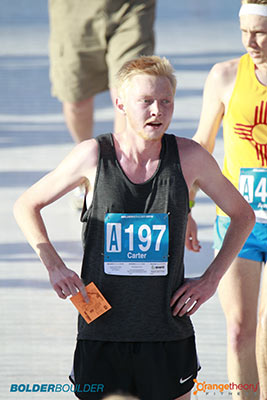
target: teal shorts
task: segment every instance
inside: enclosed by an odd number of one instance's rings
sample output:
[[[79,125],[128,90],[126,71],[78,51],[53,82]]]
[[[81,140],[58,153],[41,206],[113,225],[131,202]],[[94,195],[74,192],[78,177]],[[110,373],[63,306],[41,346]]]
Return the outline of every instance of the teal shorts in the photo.
[[[238,255],[238,257],[266,263],[267,259],[267,223],[257,223],[257,221],[251,233],[240,252]],[[230,224],[230,218],[225,216],[217,216],[214,226],[214,248],[218,250],[221,248],[226,232]]]

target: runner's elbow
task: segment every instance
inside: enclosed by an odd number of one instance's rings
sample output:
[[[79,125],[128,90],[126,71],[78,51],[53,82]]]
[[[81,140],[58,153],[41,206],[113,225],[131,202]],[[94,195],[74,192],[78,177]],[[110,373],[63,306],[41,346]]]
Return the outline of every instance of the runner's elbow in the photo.
[[[19,197],[14,204],[13,209],[13,213],[15,220],[16,220],[18,224],[20,220],[23,215],[25,215],[25,206],[23,198],[23,195]]]
[[[26,191],[18,198],[14,204],[13,209],[13,214],[16,221],[18,222],[30,215],[34,213],[39,212],[41,207],[32,203],[27,195]]]
[[[255,224],[256,221],[254,212],[250,205],[245,201],[242,201],[239,205],[239,206],[232,215],[229,215],[232,221],[234,221],[245,231],[246,231],[250,232],[253,228]]]
[[[246,225],[252,230],[253,226],[254,227],[256,220],[255,214],[254,211],[251,206],[247,203],[245,208],[244,209],[242,214],[243,214],[242,218],[246,221]]]
[[[21,208],[22,210],[22,201],[20,196],[16,201],[13,206],[13,214],[16,220],[17,220],[22,211]]]
[[[250,218],[252,219],[250,219],[252,227],[253,228],[256,222],[256,217],[254,212],[251,207],[250,212]]]

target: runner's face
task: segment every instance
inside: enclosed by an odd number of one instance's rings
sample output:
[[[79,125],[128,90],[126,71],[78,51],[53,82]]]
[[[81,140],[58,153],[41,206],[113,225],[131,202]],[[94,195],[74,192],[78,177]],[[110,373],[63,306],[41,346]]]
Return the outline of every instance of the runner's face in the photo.
[[[172,117],[174,105],[174,98],[172,86],[168,78],[163,76],[154,76],[146,74],[140,74],[132,77],[130,81],[124,97],[124,108],[126,113],[127,129],[133,131],[146,140],[156,140],[160,139],[167,129],[170,123]]]
[[[242,41],[244,46],[251,57],[255,65],[261,65],[265,64],[267,68],[267,17],[256,15],[244,15],[240,17],[240,26],[242,33]]]

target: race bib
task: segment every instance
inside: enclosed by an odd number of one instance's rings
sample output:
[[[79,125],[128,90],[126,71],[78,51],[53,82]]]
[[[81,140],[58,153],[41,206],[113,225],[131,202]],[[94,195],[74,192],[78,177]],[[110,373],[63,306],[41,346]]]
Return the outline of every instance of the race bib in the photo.
[[[239,191],[248,202],[251,206],[255,212],[256,217],[257,221],[262,222],[267,222],[267,168],[240,168]]]
[[[106,274],[129,276],[162,276],[167,275],[168,271],[169,228],[168,225],[168,214],[131,214],[107,213],[104,220],[105,230],[104,270]]]

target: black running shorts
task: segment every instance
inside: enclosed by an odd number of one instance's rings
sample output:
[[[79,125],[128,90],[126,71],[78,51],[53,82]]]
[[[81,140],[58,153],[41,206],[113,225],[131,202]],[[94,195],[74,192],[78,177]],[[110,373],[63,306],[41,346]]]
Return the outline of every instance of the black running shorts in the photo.
[[[134,395],[142,400],[172,400],[190,391],[194,385],[193,379],[197,377],[197,372],[199,368],[194,336],[184,340],[168,342],[107,342],[84,340],[78,340],[74,356],[74,365],[73,374],[70,378],[75,385],[75,394],[80,399],[98,400],[109,394],[117,393]]]

